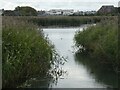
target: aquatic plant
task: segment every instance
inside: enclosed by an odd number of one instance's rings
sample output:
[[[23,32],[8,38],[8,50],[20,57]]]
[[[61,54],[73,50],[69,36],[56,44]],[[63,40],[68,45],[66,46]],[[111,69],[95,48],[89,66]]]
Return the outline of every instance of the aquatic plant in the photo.
[[[98,62],[98,63],[107,65],[111,65],[113,69],[117,72],[118,71],[118,67],[120,64],[120,60],[118,60],[118,46],[119,48],[118,43],[118,23],[117,18],[112,19],[104,20],[99,23],[95,26],[92,26],[82,31],[77,32],[74,39],[75,39],[76,43],[77,48],[78,47],[80,46],[84,47],[79,51],[84,52],[86,52],[90,54],[91,56],[95,57]]]
[[[48,40],[44,38],[44,36],[42,32],[42,29],[38,29],[39,27],[25,20],[20,20],[20,17],[3,17],[3,24],[2,31],[3,29],[2,42],[2,82],[3,88],[13,87],[17,87],[20,84],[24,82],[32,77],[39,76],[44,76],[49,70],[51,66],[52,58],[52,47]]]
[[[33,23],[37,24],[38,26],[47,27],[53,27],[51,26],[56,27],[72,27],[79,26],[83,24],[88,24],[100,22],[102,20],[108,19],[108,17],[106,16],[47,16],[43,17],[23,17],[24,20],[24,18]],[[109,16],[109,20],[111,17],[111,19],[115,17],[116,16],[111,16],[110,18]]]

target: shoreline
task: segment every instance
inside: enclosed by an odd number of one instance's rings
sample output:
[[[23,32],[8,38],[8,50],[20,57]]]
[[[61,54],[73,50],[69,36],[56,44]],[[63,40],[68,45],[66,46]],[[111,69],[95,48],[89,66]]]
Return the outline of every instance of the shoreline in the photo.
[[[89,26],[96,25],[96,23],[93,23],[89,24],[82,24],[78,26],[39,26],[43,29],[48,29],[49,28],[53,29],[56,28],[54,29],[59,28],[64,28],[62,29],[71,28],[78,28],[83,27],[87,25]]]

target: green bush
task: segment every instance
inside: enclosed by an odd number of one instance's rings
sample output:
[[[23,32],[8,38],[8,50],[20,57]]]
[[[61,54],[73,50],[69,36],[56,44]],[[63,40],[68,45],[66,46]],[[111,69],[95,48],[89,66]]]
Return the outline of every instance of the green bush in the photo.
[[[109,64],[110,65],[116,70],[118,65],[119,62],[120,64],[120,61],[118,61],[118,33],[118,25],[117,18],[112,19],[104,20],[99,23],[95,26],[92,26],[88,28],[85,30],[77,32],[75,36],[76,46],[78,46],[79,48],[80,45],[84,47],[82,48],[81,52],[87,52],[92,56],[98,59],[95,60],[98,60],[99,63],[107,65]]]
[[[3,17],[3,31],[2,42],[3,40],[2,47],[2,72],[3,88],[10,87],[16,87],[22,83],[26,80],[32,77],[34,77],[38,75],[41,76],[45,75],[50,68],[50,63],[52,60],[52,48],[48,41],[44,38],[41,28],[39,31],[37,26],[27,22],[28,21],[19,20],[15,17]]]

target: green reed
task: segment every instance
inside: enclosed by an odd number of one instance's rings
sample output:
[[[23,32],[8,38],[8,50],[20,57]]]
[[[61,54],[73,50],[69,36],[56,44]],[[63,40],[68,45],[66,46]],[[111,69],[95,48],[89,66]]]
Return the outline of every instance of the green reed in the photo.
[[[2,37],[2,82],[3,88],[12,87],[16,87],[19,85],[32,77],[34,77],[38,75],[40,76],[44,76],[47,73],[51,66],[52,58],[52,46],[47,39],[46,40],[42,32],[42,29],[39,29],[39,27],[25,20],[20,20],[20,17],[3,17],[3,25],[2,32],[3,30]]]

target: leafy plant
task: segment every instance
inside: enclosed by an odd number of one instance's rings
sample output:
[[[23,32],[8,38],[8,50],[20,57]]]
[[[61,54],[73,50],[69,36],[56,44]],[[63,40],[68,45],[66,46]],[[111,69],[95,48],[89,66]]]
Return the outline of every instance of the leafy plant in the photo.
[[[118,67],[120,61],[119,61],[117,57],[118,55],[118,46],[119,48],[118,43],[118,25],[117,18],[112,19],[104,20],[99,23],[95,26],[92,26],[88,28],[85,30],[77,32],[74,39],[75,39],[76,43],[77,48],[78,47],[81,46],[86,49],[82,50],[82,52],[87,52],[92,56],[96,58],[97,58],[98,62],[99,63],[107,65],[111,65],[113,68],[113,69],[117,71],[117,67]]]

